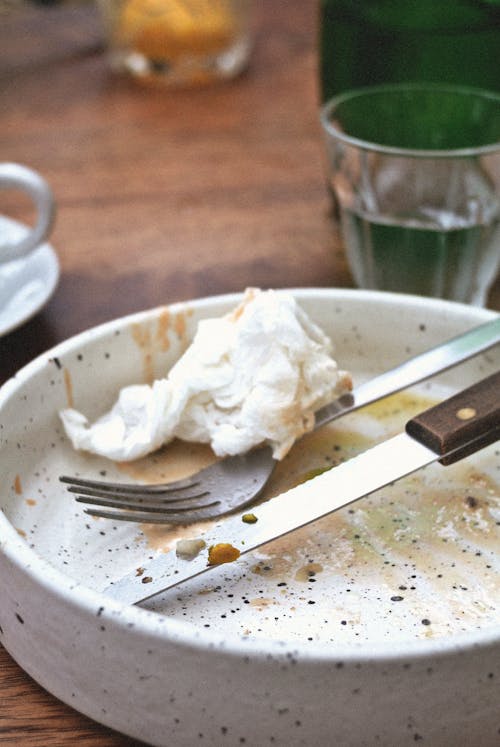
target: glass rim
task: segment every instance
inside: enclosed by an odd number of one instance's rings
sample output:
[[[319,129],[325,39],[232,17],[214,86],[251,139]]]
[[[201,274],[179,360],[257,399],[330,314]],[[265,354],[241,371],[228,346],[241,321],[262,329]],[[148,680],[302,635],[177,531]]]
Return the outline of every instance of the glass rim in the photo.
[[[415,91],[427,91],[460,94],[496,101],[500,105],[500,94],[485,89],[447,84],[419,83],[404,83],[379,85],[359,88],[341,93],[328,100],[320,109],[320,120],[325,132],[332,137],[348,145],[354,146],[362,150],[371,151],[382,154],[418,158],[444,158],[477,156],[500,151],[500,140],[486,145],[452,149],[421,149],[382,145],[378,143],[348,135],[333,125],[330,119],[331,115],[338,105],[355,98],[363,97],[367,94],[392,93]]]

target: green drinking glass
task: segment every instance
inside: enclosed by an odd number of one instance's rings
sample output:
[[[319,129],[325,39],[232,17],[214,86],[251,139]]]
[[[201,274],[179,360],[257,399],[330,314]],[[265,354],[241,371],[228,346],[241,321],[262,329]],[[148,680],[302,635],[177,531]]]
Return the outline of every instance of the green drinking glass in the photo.
[[[489,91],[447,85],[402,84],[371,87],[345,93],[335,97],[323,107],[321,114],[327,152],[329,182],[338,203],[341,228],[348,260],[355,282],[361,287],[439,297],[477,305],[485,305],[488,291],[498,271],[500,252],[500,95]]]

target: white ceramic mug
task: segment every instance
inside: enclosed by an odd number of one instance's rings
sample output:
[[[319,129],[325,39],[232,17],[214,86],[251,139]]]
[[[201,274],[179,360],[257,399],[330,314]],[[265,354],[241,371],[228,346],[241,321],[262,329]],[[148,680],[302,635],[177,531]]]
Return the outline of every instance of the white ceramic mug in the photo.
[[[0,189],[18,189],[24,192],[33,200],[37,213],[35,226],[22,236],[9,230],[10,221],[5,220],[0,223],[0,264],[25,257],[43,243],[49,234],[53,223],[55,212],[55,206],[52,191],[46,181],[35,171],[19,164],[5,162],[0,164]]]

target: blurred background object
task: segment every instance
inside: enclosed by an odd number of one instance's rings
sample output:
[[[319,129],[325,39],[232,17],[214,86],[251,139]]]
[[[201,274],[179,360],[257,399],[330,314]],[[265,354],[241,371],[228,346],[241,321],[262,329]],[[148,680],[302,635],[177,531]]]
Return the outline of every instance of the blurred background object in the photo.
[[[475,86],[495,91],[500,90],[500,0],[348,0],[320,0],[320,69],[321,97],[324,102],[337,93],[368,85],[395,82],[446,82]]]
[[[68,5],[72,4],[76,5],[84,3],[94,2],[94,0],[0,0],[0,15],[10,13],[21,10],[25,7],[33,6],[43,6],[47,7],[61,5],[63,4]]]
[[[127,72],[144,81],[173,85],[198,85],[233,77],[242,71],[248,62],[251,46],[251,0],[97,0],[105,23],[109,48],[109,57],[111,65],[115,70]]]
[[[2,82],[4,91],[12,82],[12,75],[53,64],[68,64],[81,58],[96,53],[101,53],[104,48],[104,36],[95,0],[0,0],[0,76],[7,77]]]

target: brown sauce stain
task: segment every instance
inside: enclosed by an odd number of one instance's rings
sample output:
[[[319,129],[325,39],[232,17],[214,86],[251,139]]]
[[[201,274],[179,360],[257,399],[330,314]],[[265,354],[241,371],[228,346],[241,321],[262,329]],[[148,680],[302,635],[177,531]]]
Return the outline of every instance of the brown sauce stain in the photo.
[[[174,328],[176,333],[179,340],[183,340],[185,338],[187,325],[186,324],[186,316],[184,312],[180,312],[175,315],[174,322]]]
[[[163,352],[168,351],[171,346],[170,332],[173,330],[180,341],[184,341],[187,347],[187,317],[192,316],[193,310],[181,311],[174,315],[168,307],[163,307],[160,311],[157,319],[154,333],[150,322],[131,324],[131,334],[134,341],[143,354],[143,380],[147,383],[152,383],[155,378],[155,369],[154,365],[155,349]]]
[[[202,589],[201,589],[197,592],[198,596],[204,596],[209,595],[215,592],[216,592],[216,587],[212,586],[209,586]]]
[[[241,303],[228,315],[228,319],[232,322],[237,322],[242,315],[245,309],[249,302],[253,300],[257,294],[256,289],[248,288],[245,293],[245,297]]]
[[[260,610],[262,610],[272,605],[276,604],[276,600],[271,598],[258,597],[260,598],[256,598],[249,600],[250,606],[254,607]]]
[[[323,566],[319,563],[313,563],[309,563],[297,569],[295,573],[295,580],[305,582],[309,581],[313,577],[314,577],[323,570]]]
[[[229,319],[230,321],[236,323],[240,318],[241,317],[246,306],[246,304],[241,304],[230,314]]]
[[[154,381],[153,358],[153,345],[150,327],[145,324],[135,323],[131,325],[131,331],[132,337],[142,353],[143,357],[143,380],[147,383],[151,383]]]
[[[22,487],[20,475],[16,474],[14,481],[13,487],[15,492],[17,495],[21,495],[23,491],[22,492]]]
[[[216,461],[216,457],[210,447],[204,444],[190,443],[176,439],[169,444],[155,452],[132,462],[122,462],[116,463],[119,470],[132,478],[149,484],[167,482],[182,479]]]
[[[69,408],[73,408],[74,406],[73,388],[71,376],[70,371],[66,368],[64,368],[63,372],[66,394],[67,404]]]
[[[37,501],[33,499],[26,499],[25,503],[29,506],[33,506],[37,505]]]
[[[161,351],[166,352],[170,347],[170,340],[169,335],[171,323],[171,314],[169,308],[165,307],[160,312],[157,322],[156,338]]]

